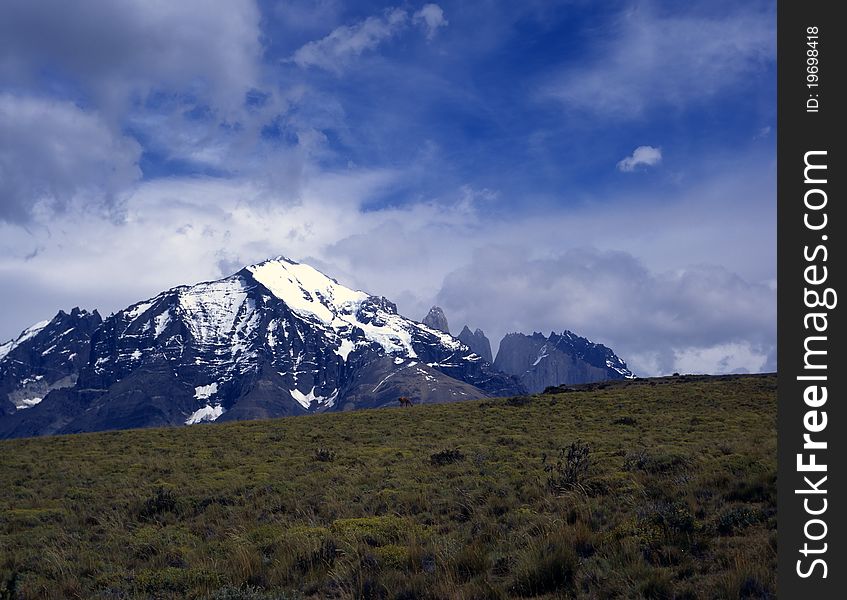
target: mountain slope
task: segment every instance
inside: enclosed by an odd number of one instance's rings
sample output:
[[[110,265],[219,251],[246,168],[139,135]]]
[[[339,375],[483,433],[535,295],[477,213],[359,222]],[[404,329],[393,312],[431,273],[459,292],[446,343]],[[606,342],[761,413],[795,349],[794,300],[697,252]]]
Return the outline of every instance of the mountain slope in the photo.
[[[0,421],[0,437],[31,435],[271,417],[396,404],[399,395],[411,396],[414,402],[446,401],[523,392],[517,380],[501,373],[452,336],[399,315],[390,300],[347,288],[311,267],[281,257],[248,267],[221,280],[174,288],[109,316],[91,335],[88,360],[80,367],[75,387],[54,392],[30,410],[13,412]]]
[[[103,321],[98,313],[74,308],[69,314],[61,310],[50,320],[37,323],[23,331],[18,338],[0,345],[0,415],[9,415],[21,410],[29,409],[38,404],[51,390],[74,386],[81,367],[89,360],[89,343],[92,333]]]
[[[537,332],[530,336],[519,333],[507,334],[501,342],[494,365],[503,372],[516,376],[531,394],[542,391],[547,387],[565,384],[586,383],[614,379],[632,378],[632,374],[624,362],[605,346],[591,342],[566,330],[560,335],[553,331],[548,338]]]

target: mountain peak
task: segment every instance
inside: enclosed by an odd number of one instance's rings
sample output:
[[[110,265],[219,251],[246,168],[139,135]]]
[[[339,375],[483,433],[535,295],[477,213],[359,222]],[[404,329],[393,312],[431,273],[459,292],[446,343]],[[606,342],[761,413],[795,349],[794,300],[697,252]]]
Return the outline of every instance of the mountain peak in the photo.
[[[549,386],[615,379],[631,378],[632,374],[624,362],[608,347],[594,343],[565,329],[561,335],[551,331],[549,338],[538,332],[531,335],[517,334],[509,334],[502,339],[494,364],[500,370],[519,378],[529,392],[539,392]]]
[[[457,338],[465,344],[475,353],[485,359],[488,363],[493,363],[493,360],[490,342],[482,330],[477,328],[473,333],[466,324]]]
[[[324,323],[330,324],[339,312],[350,312],[353,306],[367,299],[369,294],[349,288],[307,264],[297,262],[281,256],[246,268],[253,278],[276,297],[286,302],[293,311],[315,316]]]
[[[450,334],[448,322],[443,310],[437,306],[432,306],[428,313],[421,322],[426,325],[432,328]]]

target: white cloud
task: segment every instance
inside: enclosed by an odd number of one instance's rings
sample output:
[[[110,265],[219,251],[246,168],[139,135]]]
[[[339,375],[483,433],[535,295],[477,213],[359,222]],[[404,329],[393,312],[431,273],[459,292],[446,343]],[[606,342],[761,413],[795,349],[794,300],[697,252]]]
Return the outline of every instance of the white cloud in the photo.
[[[436,4],[430,3],[424,5],[421,9],[414,13],[413,17],[413,21],[418,24],[425,28],[427,39],[432,40],[440,27],[446,27],[449,23],[445,17],[442,8]]]
[[[760,139],[765,138],[769,135],[771,131],[771,127],[769,126],[765,126],[761,128],[760,128],[754,137],[754,139]]]
[[[302,68],[315,67],[339,73],[355,59],[368,51],[373,50],[386,41],[398,35],[412,23],[422,28],[428,40],[432,40],[438,29],[449,25],[442,9],[436,4],[429,3],[410,16],[406,10],[399,8],[388,9],[381,15],[369,17],[355,24],[339,26],[323,38],[309,42],[298,49],[290,59]]]
[[[408,20],[408,12],[396,8],[386,11],[382,16],[373,16],[353,25],[338,27],[324,38],[307,43],[296,51],[293,56],[293,61],[300,67],[316,67],[338,72],[351,60],[365,52],[373,49],[402,30]]]
[[[632,172],[639,166],[654,166],[660,163],[662,159],[662,154],[661,149],[650,146],[640,146],[635,149],[631,155],[626,157],[617,163],[617,169],[622,172]]]
[[[767,284],[750,283],[722,267],[697,265],[671,272],[652,272],[629,253],[577,248],[536,259],[522,246],[491,246],[476,250],[471,263],[448,274],[437,298],[451,322],[484,328],[495,346],[507,331],[561,331],[564,327],[610,346],[639,374],[650,375],[675,372],[729,372],[742,369],[757,371],[767,366],[775,348],[776,297]]]
[[[756,347],[748,343],[730,342],[702,348],[696,347],[687,348],[676,352],[675,361],[675,372],[686,373],[748,373],[775,370],[771,355],[775,350],[775,345],[767,348]]]
[[[565,68],[550,82],[543,85],[540,95],[558,100],[569,108],[596,114],[606,118],[630,119],[641,115],[648,109],[663,106],[677,108],[707,101],[722,91],[736,89],[754,77],[762,68],[775,62],[775,20],[771,13],[739,12],[728,14],[721,18],[694,16],[665,17],[656,15],[647,7],[641,5],[622,15],[615,31],[604,37],[610,41],[596,40],[596,61]]]
[[[29,223],[37,213],[49,213],[63,209],[77,198],[84,200],[90,212],[97,207],[114,208],[118,198],[142,175],[137,165],[142,150],[136,141],[115,133],[95,113],[85,112],[72,103],[0,94],[0,221]]]

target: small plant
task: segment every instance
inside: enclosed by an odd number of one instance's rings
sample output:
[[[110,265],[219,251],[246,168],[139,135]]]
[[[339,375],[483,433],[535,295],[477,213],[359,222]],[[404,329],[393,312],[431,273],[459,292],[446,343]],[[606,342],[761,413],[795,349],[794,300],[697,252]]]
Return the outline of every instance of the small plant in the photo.
[[[666,474],[674,472],[689,466],[691,462],[689,458],[678,453],[671,452],[667,453],[651,453],[643,449],[641,450],[629,453],[624,457],[623,469],[630,472],[641,471],[645,473],[654,475],[659,474]]]
[[[430,455],[430,463],[436,466],[441,466],[462,461],[465,457],[461,451],[457,449],[446,449]]]
[[[293,600],[300,597],[299,595],[272,592],[264,592],[261,588],[248,585],[237,587],[229,585],[219,589],[210,596],[208,600]]]
[[[637,424],[637,421],[633,417],[625,416],[614,420],[611,424],[620,425],[633,426]]]
[[[649,503],[638,510],[638,517],[642,523],[656,526],[672,535],[693,533],[695,526],[695,520],[688,507],[682,502],[657,501]]]
[[[718,517],[716,524],[717,531],[722,535],[731,535],[748,527],[758,523],[762,520],[760,511],[755,511],[745,506],[739,506],[731,509],[725,512]]]
[[[522,407],[527,405],[531,403],[531,398],[524,396],[515,396],[517,397],[512,397],[507,400],[506,403],[507,406],[516,407]]]
[[[331,451],[331,450],[319,447],[315,451],[313,458],[317,461],[322,462],[331,462],[335,460],[336,456],[335,452]]]
[[[146,500],[143,507],[140,512],[141,519],[153,519],[159,515],[176,512],[177,508],[177,500],[176,496],[172,490],[163,488],[158,488],[152,496]]]
[[[568,446],[560,448],[558,460],[554,463],[548,463],[546,452],[542,457],[542,463],[547,474],[547,488],[556,493],[582,488],[588,473],[590,448],[588,444],[578,440]]]

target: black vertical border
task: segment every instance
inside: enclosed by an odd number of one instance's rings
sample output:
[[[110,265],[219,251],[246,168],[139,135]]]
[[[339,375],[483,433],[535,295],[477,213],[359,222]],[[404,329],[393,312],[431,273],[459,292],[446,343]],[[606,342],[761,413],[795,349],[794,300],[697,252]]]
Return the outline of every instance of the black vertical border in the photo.
[[[844,317],[847,292],[842,285],[844,266],[843,238],[847,235],[847,213],[844,181],[847,177],[843,138],[847,136],[842,115],[847,109],[843,81],[847,67],[847,22],[836,15],[844,10],[844,4],[830,0],[778,0],[777,5],[777,54],[778,128],[777,134],[778,282],[778,598],[826,599],[847,598],[847,537],[845,533],[847,436],[844,350]],[[796,379],[804,373],[804,339],[809,335],[804,326],[804,314],[819,310],[828,312],[826,371],[828,400],[824,408],[829,423],[824,431],[813,436],[828,443],[826,451],[816,451],[818,463],[826,463],[827,510],[821,517],[827,524],[827,536],[818,542],[809,541],[810,548],[827,543],[825,554],[802,556],[801,551],[805,542],[804,525],[814,517],[806,513],[802,501],[813,496],[796,494],[795,490],[805,488],[804,474],[817,481],[818,473],[797,473],[797,454],[803,451],[804,417],[808,409],[802,395],[808,383]],[[842,293],[834,310],[805,308],[804,300],[805,245],[812,249],[823,242],[828,250],[827,266],[829,280],[817,288],[831,287]],[[813,186],[826,190],[828,225],[825,231],[814,232],[804,227],[804,193]],[[805,153],[818,150],[826,150],[826,186],[804,184]],[[807,85],[807,27],[818,27],[819,89],[810,89]],[[797,560],[802,558],[806,569],[815,556],[827,562],[827,577],[823,579],[820,565],[808,579],[797,575]],[[807,99],[814,97],[820,101],[819,112],[807,112]],[[814,496],[814,507],[822,496]]]

